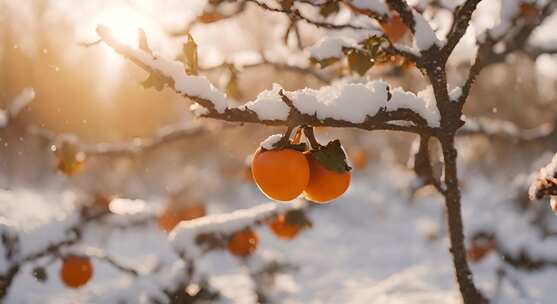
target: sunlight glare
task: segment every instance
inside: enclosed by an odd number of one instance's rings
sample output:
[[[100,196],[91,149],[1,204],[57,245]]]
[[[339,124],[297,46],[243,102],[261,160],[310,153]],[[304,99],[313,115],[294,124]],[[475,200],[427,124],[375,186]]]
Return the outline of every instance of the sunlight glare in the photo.
[[[126,6],[114,6],[103,13],[98,19],[98,23],[106,26],[110,28],[115,38],[120,41],[129,45],[135,45],[137,42],[139,28],[144,28],[148,25],[145,19],[136,11]]]
[[[136,11],[127,6],[121,5],[115,5],[102,12],[96,20],[96,24],[107,26],[112,32],[115,39],[125,44],[136,47],[138,43],[138,30],[143,29],[147,31],[152,27],[148,20]],[[104,45],[102,52],[103,64],[99,67],[104,71],[110,70],[110,73],[104,73],[103,82],[98,91],[100,101],[107,102],[111,100],[115,89],[121,78],[125,60],[108,47]]]

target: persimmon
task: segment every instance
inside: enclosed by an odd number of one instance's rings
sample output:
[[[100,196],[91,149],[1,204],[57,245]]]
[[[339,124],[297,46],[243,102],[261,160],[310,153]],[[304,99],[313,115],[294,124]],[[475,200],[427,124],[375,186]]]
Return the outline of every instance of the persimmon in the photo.
[[[388,38],[394,43],[400,41],[404,36],[408,30],[407,26],[403,23],[402,19],[398,13],[393,13],[386,22],[381,20],[380,25]]]
[[[171,231],[172,229],[182,221],[186,221],[205,216],[206,212],[204,205],[198,202],[193,202],[187,206],[180,208],[168,208],[158,217],[157,222],[159,227],[163,230],[167,232]]]
[[[270,228],[276,236],[282,239],[288,240],[292,239],[297,236],[301,229],[300,225],[293,223],[288,221],[287,217],[284,215],[278,215],[269,225]]]
[[[96,193],[94,196],[94,206],[102,210],[108,211],[109,210],[109,206],[112,200],[113,200],[113,196],[100,193]]]
[[[52,150],[55,154],[57,162],[57,169],[63,173],[68,176],[73,176],[83,168],[85,163],[86,157],[85,153],[78,151],[76,147],[68,143],[64,143],[59,146],[53,146]]]
[[[254,155],[251,168],[253,177],[258,187],[265,195],[274,200],[281,201],[289,201],[294,199],[302,193],[308,184],[310,173],[308,162],[305,156],[302,152],[288,148],[273,150],[268,150],[259,148]]]
[[[62,280],[65,285],[71,288],[78,288],[86,284],[91,278],[93,274],[93,267],[89,258],[87,257],[75,255],[69,255],[64,258],[62,262],[62,267],[60,271],[60,276]]]
[[[491,236],[481,235],[474,238],[470,246],[467,251],[467,259],[473,262],[479,262],[490,253],[495,250],[496,246],[495,239]]]
[[[352,151],[351,156],[352,163],[356,169],[364,169],[367,167],[368,163],[368,157],[365,151],[364,150],[359,148]]]
[[[229,252],[234,255],[240,257],[245,257],[249,256],[256,250],[258,243],[258,237],[256,233],[250,228],[246,228],[246,229],[236,232],[230,237],[227,246]]]
[[[335,199],[344,193],[349,187],[351,179],[351,172],[347,171],[348,172],[339,173],[329,169],[324,166],[317,160],[309,158],[310,170],[310,180],[304,192],[306,198],[317,203],[324,203]]]

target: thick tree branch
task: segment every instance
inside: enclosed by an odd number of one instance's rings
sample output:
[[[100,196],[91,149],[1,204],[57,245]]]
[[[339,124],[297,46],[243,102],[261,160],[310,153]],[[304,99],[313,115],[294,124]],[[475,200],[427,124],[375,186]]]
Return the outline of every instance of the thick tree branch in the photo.
[[[450,240],[450,251],[453,256],[453,262],[459,287],[465,304],[488,303],[487,299],[482,295],[475,285],[472,274],[468,265],[466,257],[466,250],[464,244],[464,236],[461,209],[461,196],[458,184],[457,163],[457,151],[454,146],[454,134],[441,139],[441,143],[443,152],[444,166],[444,175],[446,187],[445,198]]]
[[[21,112],[24,108],[28,106],[30,102],[32,102],[35,98],[35,91],[31,88],[27,88],[23,90],[7,104],[7,108],[4,110],[0,109],[0,129],[7,127],[11,121],[15,120],[16,118]]]
[[[278,126],[297,126],[302,125],[353,128],[368,130],[390,130],[426,134],[430,134],[434,131],[419,114],[409,109],[402,108],[389,111],[382,109],[373,116],[369,116],[362,122],[356,122],[328,117],[323,118],[316,115],[304,114],[299,111],[291,111],[286,119],[266,119],[259,117],[258,113],[253,111],[246,107],[231,108],[225,105],[217,108],[214,101],[209,99],[198,93],[195,95],[189,92],[176,89],[176,77],[180,81],[187,81],[195,79],[196,83],[203,81],[210,89],[210,85],[206,79],[198,76],[177,75],[175,74],[169,75],[166,66],[169,62],[164,62],[165,68],[154,67],[154,62],[162,62],[162,60],[131,48],[115,40],[108,29],[100,26],[97,31],[103,41],[117,52],[141,68],[150,73],[156,73],[161,81],[183,96],[189,98],[200,105],[194,109],[200,117],[212,118],[230,122],[249,123],[257,123]],[[411,124],[400,124],[395,121],[404,121],[411,122]]]

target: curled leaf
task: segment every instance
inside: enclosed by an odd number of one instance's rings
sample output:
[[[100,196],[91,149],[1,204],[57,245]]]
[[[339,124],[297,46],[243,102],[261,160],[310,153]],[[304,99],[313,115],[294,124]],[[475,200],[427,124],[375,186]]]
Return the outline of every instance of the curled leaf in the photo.
[[[351,50],[347,57],[350,70],[357,73],[361,76],[367,73],[368,70],[374,65],[374,61],[372,57],[368,54],[364,52],[357,50]]]
[[[242,99],[243,95],[240,89],[238,82],[238,77],[237,70],[233,65],[229,65],[229,70],[230,74],[226,86],[226,94],[230,97],[236,100],[238,100]]]
[[[159,91],[161,91],[167,83],[167,81],[165,77],[160,73],[155,71],[155,72],[150,73],[147,79],[146,79],[140,83],[145,89],[154,88]]]
[[[74,145],[67,143],[63,143],[59,146],[53,148],[57,161],[57,169],[63,173],[68,176],[73,176],[83,168],[85,163],[86,157],[85,153],[78,151]]]
[[[318,59],[311,57],[310,58],[310,62],[313,64],[319,65],[321,67],[319,68],[324,68],[333,64],[339,61],[339,58],[333,57],[322,59]]]
[[[312,227],[312,223],[308,218],[303,210],[298,210],[294,209],[296,210],[291,210],[286,213],[285,216],[285,222],[289,225],[293,225],[299,227],[303,229],[310,228]]]
[[[328,2],[322,6],[321,7],[319,11],[320,15],[321,15],[326,18],[333,14],[338,13],[340,7],[338,3],[339,2],[334,1],[332,2]]]
[[[185,64],[185,70],[186,74],[191,75],[198,75],[198,62],[197,45],[193,38],[191,34],[188,33],[186,42],[183,45],[182,51],[182,55],[177,58]]]

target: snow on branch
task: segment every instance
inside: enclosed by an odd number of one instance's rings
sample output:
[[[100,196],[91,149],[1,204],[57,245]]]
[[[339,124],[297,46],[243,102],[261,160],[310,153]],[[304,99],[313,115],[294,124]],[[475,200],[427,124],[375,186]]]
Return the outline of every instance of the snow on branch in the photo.
[[[346,0],[345,2],[349,5],[357,9],[357,11],[362,12],[369,16],[375,16],[383,18],[387,17],[389,12],[387,6],[384,1],[378,0]]]
[[[241,107],[229,107],[227,96],[218,90],[203,76],[190,76],[185,73],[183,63],[162,59],[141,50],[132,48],[115,40],[112,36],[109,29],[103,26],[98,26],[97,31],[103,41],[117,52],[148,72],[163,83],[172,88],[179,94],[196,102],[191,108],[197,116],[235,122],[290,126],[304,125],[359,128],[369,130],[395,130],[411,132],[417,132],[439,127],[439,111],[435,105],[412,93],[398,89],[392,89],[382,81],[375,81],[364,84],[345,83],[322,87],[319,91],[306,89],[298,91],[286,92],[275,86],[272,90],[263,92],[254,100]],[[389,122],[405,121],[413,123],[403,125]]]
[[[353,38],[330,36],[325,37],[312,46],[307,48],[312,62],[319,63],[321,67],[325,67],[347,56],[350,68],[352,58],[354,66],[361,65],[365,67],[364,73],[376,63],[384,61],[390,56],[398,56],[403,58],[407,62],[416,63],[419,67],[423,65],[422,58],[419,54],[410,48],[401,45],[393,44],[381,31],[369,31],[365,37],[357,41]],[[364,62],[370,63],[367,67]]]
[[[215,249],[223,247],[228,236],[226,233],[231,233],[251,227],[255,225],[259,225],[272,218],[282,213],[295,210],[300,210],[306,207],[306,203],[302,201],[295,201],[297,202],[285,204],[269,203],[246,209],[237,210],[231,213],[210,215],[204,217],[181,223],[173,230],[169,236],[170,242],[177,252],[181,253],[188,259],[194,259],[201,256],[207,252]]]
[[[8,105],[8,108],[5,110],[0,109],[0,128],[5,128],[9,123],[12,120],[35,98],[35,91],[31,88],[25,88],[21,93],[14,98]]]
[[[458,134],[459,136],[482,135],[491,138],[495,138],[507,140],[514,142],[527,142],[540,141],[549,138],[555,134],[556,129],[554,124],[547,123],[531,129],[522,129],[512,122],[503,120],[484,118],[470,118],[466,117],[464,126],[459,130]]]
[[[196,136],[210,132],[208,128],[188,122],[166,126],[159,129],[153,137],[147,138],[136,138],[130,141],[111,143],[102,143],[88,144],[82,143],[76,135],[72,134],[59,134],[49,130],[32,126],[27,129],[29,133],[44,139],[54,146],[69,144],[75,147],[77,151],[82,152],[89,156],[95,155],[112,156],[132,156],[145,151],[151,150],[162,145],[187,138],[192,138]]]
[[[331,30],[352,29],[365,29],[362,27],[358,26],[348,23],[342,24],[338,24],[321,21],[314,20],[307,17],[300,13],[300,11],[291,5],[290,6],[286,5],[279,8],[272,7],[266,3],[262,1],[258,0],[244,0],[244,1],[252,3],[267,11],[275,12],[279,13],[283,13],[289,16],[290,18],[302,20],[307,23],[313,25],[317,27]],[[283,2],[288,2],[287,0]]]
[[[444,51],[447,57],[450,55],[468,28],[472,15],[481,0],[467,0],[465,3],[455,9],[453,13],[453,22],[451,28],[447,37],[447,42],[444,48]]]
[[[234,60],[226,61],[216,65],[208,67],[199,67],[199,71],[205,72],[234,68],[240,71],[262,67],[269,67],[279,71],[283,71],[295,73],[306,76],[310,76],[323,83],[328,84],[332,81],[325,75],[307,65],[303,64],[296,65],[284,62],[274,61],[269,59],[262,53],[259,60],[247,63],[239,62]]]
[[[422,14],[419,13],[408,5],[404,0],[386,0],[389,7],[399,13],[404,23],[414,35],[415,42],[418,50],[422,52],[430,49],[435,46],[438,47],[442,47],[445,43],[439,40],[429,23],[425,19]]]
[[[527,3],[523,1],[509,1],[502,7],[501,14],[501,20],[499,24],[480,34],[477,39],[478,43],[478,48],[476,58],[470,70],[466,81],[462,88],[462,93],[459,99],[460,102],[464,101],[468,96],[475,80],[482,70],[491,65],[505,61],[506,57],[510,54],[519,51],[524,52],[532,58],[536,58],[545,51],[551,53],[553,49],[544,49],[529,45],[533,31],[557,9],[557,3],[554,1],[549,1],[541,6],[535,3]]]
[[[471,239],[478,239],[491,244],[491,249],[495,251],[500,258],[502,262],[511,266],[515,269],[527,271],[540,271],[547,267],[557,267],[557,260],[554,255],[557,243],[554,238],[547,238],[539,233],[534,233],[527,227],[521,227],[522,229],[515,230],[510,233],[506,233],[502,230],[494,231],[484,229],[475,232]]]
[[[532,200],[536,199],[540,199],[546,196],[553,196],[557,195],[557,153],[553,158],[551,162],[544,167],[539,170],[537,179],[532,183],[529,189],[529,195]]]

